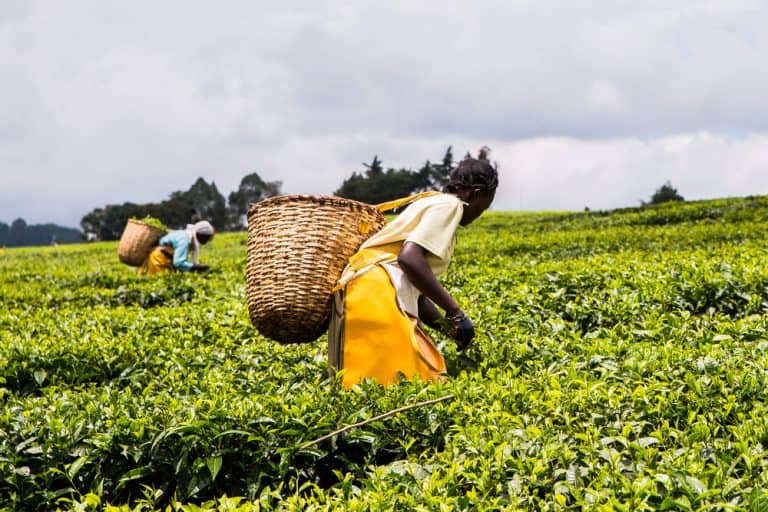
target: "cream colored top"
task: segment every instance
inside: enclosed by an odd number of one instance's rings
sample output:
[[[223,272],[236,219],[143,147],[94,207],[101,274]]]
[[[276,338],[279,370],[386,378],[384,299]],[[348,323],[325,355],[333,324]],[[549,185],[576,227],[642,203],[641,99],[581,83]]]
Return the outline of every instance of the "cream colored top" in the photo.
[[[448,269],[455,245],[455,233],[463,214],[464,203],[453,194],[441,193],[418,200],[412,203],[392,221],[362,244],[361,248],[373,247],[398,242],[413,242],[427,250],[426,261],[435,275],[440,276]],[[418,298],[421,293],[410,281],[400,268],[396,261],[381,263],[390,276],[397,293],[399,305],[405,312],[414,317],[418,317]]]

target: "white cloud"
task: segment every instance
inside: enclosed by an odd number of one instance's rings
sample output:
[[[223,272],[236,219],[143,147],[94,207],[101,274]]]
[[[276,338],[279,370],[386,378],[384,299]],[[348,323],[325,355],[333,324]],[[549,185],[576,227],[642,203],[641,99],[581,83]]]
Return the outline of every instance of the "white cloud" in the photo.
[[[639,205],[641,200],[648,200],[654,191],[669,180],[687,200],[768,193],[768,134],[756,134],[737,139],[701,132],[645,140],[636,138],[583,140],[564,138],[534,139],[501,146],[494,150],[494,155],[503,165],[502,178],[495,209],[553,209],[557,210],[604,209]]]
[[[499,193],[498,208],[580,208],[635,204],[668,178],[686,195],[758,189],[762,186],[768,116],[768,67],[763,62],[768,49],[768,5],[762,0],[651,2],[570,2],[437,1],[388,3],[363,1],[189,3],[181,0],[117,2],[6,0],[0,8],[0,58],[5,70],[0,86],[0,166],[5,186],[0,189],[0,221],[22,216],[30,222],[58,221],[74,226],[92,208],[119,201],[158,201],[174,190],[187,188],[199,175],[215,181],[224,194],[235,188],[243,175],[256,170],[267,180],[283,179],[285,191],[328,193],[339,186],[342,179],[378,153],[386,165],[417,167],[425,158],[439,159],[447,145],[453,144],[458,156],[487,142],[516,187]]]
[[[626,107],[621,93],[618,89],[612,82],[603,80],[597,80],[591,85],[588,93],[587,102],[592,109],[597,112],[603,112],[607,114],[619,114],[626,111]]]

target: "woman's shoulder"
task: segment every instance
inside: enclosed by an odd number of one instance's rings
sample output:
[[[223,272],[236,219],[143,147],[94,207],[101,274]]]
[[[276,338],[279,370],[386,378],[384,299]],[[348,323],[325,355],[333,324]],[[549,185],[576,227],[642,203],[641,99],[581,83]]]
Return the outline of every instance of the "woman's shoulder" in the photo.
[[[462,201],[454,194],[441,192],[437,192],[437,193],[427,196],[415,202],[414,205],[418,204],[419,206],[424,207],[439,206],[449,208],[456,208],[463,205]]]

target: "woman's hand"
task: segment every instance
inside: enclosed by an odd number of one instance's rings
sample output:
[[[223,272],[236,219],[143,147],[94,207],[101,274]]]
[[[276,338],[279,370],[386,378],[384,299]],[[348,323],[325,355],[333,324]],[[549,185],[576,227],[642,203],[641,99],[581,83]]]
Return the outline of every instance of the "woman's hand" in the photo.
[[[472,323],[462,311],[458,314],[449,318],[453,325],[453,331],[451,335],[456,342],[459,350],[465,349],[470,343],[475,335],[475,330]]]
[[[205,264],[197,264],[197,263],[193,265],[192,270],[198,272],[203,272],[209,270],[209,265]]]
[[[422,321],[428,326],[439,331],[455,340],[460,351],[466,348],[475,336],[475,332],[473,324],[461,310],[452,316],[448,315],[442,316],[434,304],[428,299],[424,295],[420,295],[418,300],[419,318]]]

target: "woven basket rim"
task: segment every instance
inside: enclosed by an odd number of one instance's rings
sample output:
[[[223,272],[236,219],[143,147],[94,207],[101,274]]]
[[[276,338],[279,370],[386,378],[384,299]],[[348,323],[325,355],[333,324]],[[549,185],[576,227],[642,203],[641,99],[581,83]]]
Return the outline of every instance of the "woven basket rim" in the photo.
[[[255,203],[251,203],[248,210],[248,218],[257,210],[261,208],[277,206],[285,203],[298,202],[308,202],[336,206],[353,207],[357,209],[376,209],[376,206],[356,200],[333,195],[294,194],[283,194],[285,195],[272,196]]]
[[[130,223],[138,224],[145,227],[162,232],[166,232],[167,230],[144,222],[140,220],[129,218],[127,221],[126,226]]]

